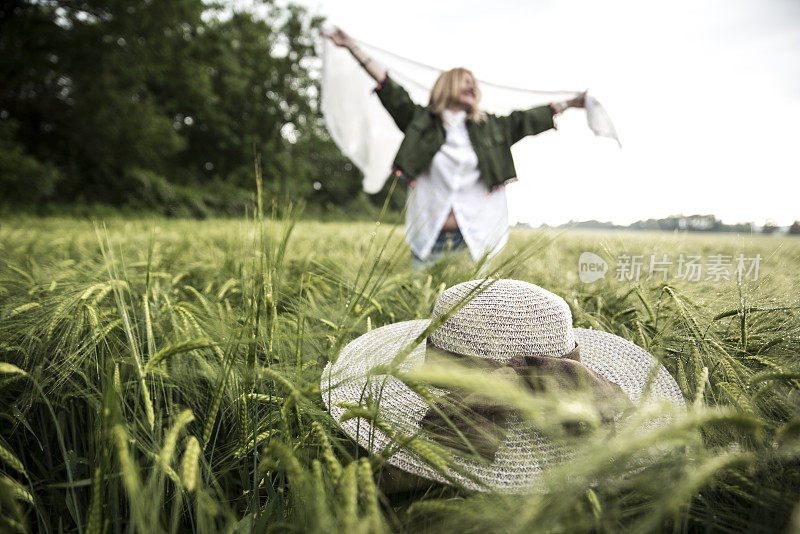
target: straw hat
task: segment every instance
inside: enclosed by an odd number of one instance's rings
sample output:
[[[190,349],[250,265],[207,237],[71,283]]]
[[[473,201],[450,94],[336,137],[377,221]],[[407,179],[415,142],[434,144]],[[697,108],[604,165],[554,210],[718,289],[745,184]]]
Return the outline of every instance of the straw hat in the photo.
[[[409,354],[399,363],[399,372],[413,371],[423,365],[432,345],[441,350],[503,366],[521,354],[558,358],[571,357],[579,349],[580,363],[601,379],[615,384],[633,404],[640,405],[646,392],[647,401],[665,402],[684,408],[683,397],[673,377],[652,355],[631,342],[610,333],[573,327],[570,309],[562,298],[534,284],[515,280],[476,280],[456,285],[444,291],[436,301],[432,319],[407,321],[388,325],[368,332],[346,345],[337,359],[326,366],[321,379],[322,397],[329,411],[345,433],[371,452],[394,451],[388,459],[389,464],[409,473],[440,482],[456,481],[474,490],[493,489],[506,492],[519,493],[534,490],[546,468],[571,457],[568,450],[546,438],[513,413],[508,419],[507,432],[492,459],[487,461],[455,455],[451,466],[434,468],[410,447],[398,444],[397,436],[415,437],[417,445],[434,442],[421,429],[423,419],[431,408],[429,402],[398,378],[385,374],[385,369],[403,350]],[[341,418],[350,407],[378,407],[374,423],[363,417]],[[408,349],[433,322],[462,305],[423,341]],[[437,398],[447,394],[448,390],[432,387],[427,389]],[[665,416],[651,422],[650,426],[664,425],[670,418]]]

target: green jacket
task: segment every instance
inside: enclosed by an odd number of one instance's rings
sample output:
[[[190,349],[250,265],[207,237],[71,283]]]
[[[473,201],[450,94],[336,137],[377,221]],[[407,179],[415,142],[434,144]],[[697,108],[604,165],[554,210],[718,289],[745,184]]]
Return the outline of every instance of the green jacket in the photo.
[[[478,122],[467,119],[466,125],[470,140],[477,156],[481,179],[491,191],[517,178],[510,147],[525,136],[538,134],[554,127],[553,112],[549,105],[516,111],[504,116],[488,114],[486,121]],[[388,76],[375,91],[382,103],[405,136],[395,156],[393,173],[410,181],[427,169],[433,158],[445,141],[445,131],[442,119],[428,108],[414,103],[404,88]]]

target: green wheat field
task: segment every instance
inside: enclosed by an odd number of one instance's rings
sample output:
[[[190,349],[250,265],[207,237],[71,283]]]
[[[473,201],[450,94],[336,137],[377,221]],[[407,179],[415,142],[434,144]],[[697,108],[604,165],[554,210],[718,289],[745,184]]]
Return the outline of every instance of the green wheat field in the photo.
[[[9,216],[0,225],[0,532],[87,533],[231,532],[800,532],[800,270],[800,239],[790,236],[515,230],[501,255],[476,265],[457,259],[446,260],[421,273],[413,270],[400,226],[364,222],[322,223],[292,217],[213,220],[33,218]],[[635,425],[621,427],[612,435],[598,429],[585,435],[580,456],[546,474],[544,494],[504,495],[430,483],[391,491],[386,456],[359,450],[324,410],[319,381],[323,369],[350,340],[367,331],[392,322],[429,317],[438,294],[453,284],[487,276],[527,280],[564,297],[571,309],[575,326],[605,330],[631,340],[654,354],[676,378],[688,406],[665,427],[645,432]],[[697,281],[678,276],[680,255],[700,257],[704,265],[720,254],[734,262],[730,270],[711,277],[708,264]],[[594,252],[610,265],[606,277],[589,284],[578,279],[578,259],[582,252]],[[616,276],[621,256],[642,256],[642,276]],[[647,278],[651,253],[670,262],[668,272]],[[446,449],[419,452],[434,465],[447,465],[451,457]],[[758,272],[733,272],[738,257],[759,258]]]

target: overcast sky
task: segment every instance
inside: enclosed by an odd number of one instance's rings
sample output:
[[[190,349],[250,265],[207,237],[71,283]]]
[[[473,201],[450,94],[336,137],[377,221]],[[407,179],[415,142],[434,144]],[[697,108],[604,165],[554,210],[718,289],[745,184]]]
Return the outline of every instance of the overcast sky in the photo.
[[[767,218],[787,226],[800,215],[800,0],[743,0],[646,2],[636,1],[406,0],[402,2],[377,2],[365,0],[303,0],[299,2],[361,40],[409,58],[446,69],[461,65],[471,69],[480,80],[535,89],[590,89],[611,115],[624,148],[619,149],[613,141],[595,137],[586,126],[584,111],[570,110],[560,121],[558,130],[527,139],[513,147],[520,181],[508,187],[511,221],[557,224],[573,220],[596,219],[626,224],[638,219],[665,217],[672,214],[714,214],[727,223],[751,221],[762,225]]]

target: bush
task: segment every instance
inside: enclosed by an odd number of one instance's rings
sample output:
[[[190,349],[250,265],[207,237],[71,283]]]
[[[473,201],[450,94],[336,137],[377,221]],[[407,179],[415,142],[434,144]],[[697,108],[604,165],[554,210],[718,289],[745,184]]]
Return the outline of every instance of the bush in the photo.
[[[50,199],[54,196],[56,186],[63,176],[54,166],[39,161],[26,152],[23,146],[15,140],[15,135],[18,128],[16,121],[6,119],[0,121],[0,188],[3,192],[0,202],[5,203],[18,202],[33,203]]]
[[[134,185],[134,194],[124,203],[140,209],[149,210],[171,217],[206,218],[215,215],[242,215],[248,209],[252,212],[255,201],[253,193],[220,181],[215,181],[201,185],[186,185],[171,183],[163,176],[144,169],[135,169],[128,172],[128,181]]]

